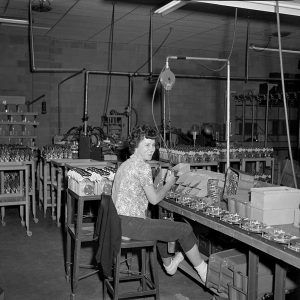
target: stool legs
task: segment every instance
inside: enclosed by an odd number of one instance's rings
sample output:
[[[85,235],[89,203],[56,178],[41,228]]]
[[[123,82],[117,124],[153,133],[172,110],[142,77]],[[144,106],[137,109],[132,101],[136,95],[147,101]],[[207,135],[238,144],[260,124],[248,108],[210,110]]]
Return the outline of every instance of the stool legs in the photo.
[[[150,252],[150,261],[152,268],[151,266],[152,272],[153,282],[156,289],[156,294],[155,296],[156,300],[158,300],[160,299],[159,294],[159,282],[158,271],[157,254],[157,249],[155,245],[153,248],[153,251]]]
[[[141,264],[139,270],[141,272],[131,274],[130,269],[128,272],[128,276],[121,276],[120,272],[121,258],[121,253],[120,251],[115,260],[113,278],[105,278],[103,285],[103,300],[109,299],[106,294],[110,293],[112,295],[112,299],[115,300],[119,299],[119,297],[123,298],[130,297],[130,298],[154,295],[156,300],[159,300],[159,284],[157,266],[157,256],[156,245],[148,247],[139,247],[140,251],[139,254],[141,255],[140,259]],[[129,281],[139,281],[140,285],[140,289],[133,291],[127,291],[120,292],[121,288],[120,283]],[[147,267],[148,263],[150,263],[149,278],[147,272]],[[138,248],[125,248],[130,251]],[[150,261],[148,255],[148,251],[150,256]]]
[[[61,201],[62,183],[62,175],[61,170],[58,170],[57,179],[57,195],[56,197],[57,201],[56,205],[57,211],[56,219],[57,217],[57,226],[60,227],[61,223],[60,219],[61,217]]]
[[[71,205],[71,198],[69,194],[67,194],[66,206],[67,205],[71,206],[70,207],[70,209],[68,209],[68,214],[66,218],[66,267],[65,265],[66,271],[66,279],[69,283],[70,279],[71,271],[71,237],[67,230],[67,228],[71,223],[72,214]]]
[[[5,226],[6,224],[4,220],[5,220],[5,207],[2,206],[1,209],[1,220],[2,226]]]

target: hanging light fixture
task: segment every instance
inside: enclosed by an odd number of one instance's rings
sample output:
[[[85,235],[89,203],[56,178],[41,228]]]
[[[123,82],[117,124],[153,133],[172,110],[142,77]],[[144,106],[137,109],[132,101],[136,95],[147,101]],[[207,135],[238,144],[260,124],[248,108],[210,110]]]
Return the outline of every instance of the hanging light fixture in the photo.
[[[51,5],[51,1],[49,0],[33,0],[32,3],[32,10],[39,12],[47,12],[51,10],[52,9]]]

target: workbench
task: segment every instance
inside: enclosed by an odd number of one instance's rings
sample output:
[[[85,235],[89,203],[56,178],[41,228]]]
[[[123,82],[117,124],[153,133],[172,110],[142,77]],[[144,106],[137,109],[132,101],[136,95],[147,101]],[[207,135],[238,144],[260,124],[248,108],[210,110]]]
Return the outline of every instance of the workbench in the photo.
[[[165,199],[159,203],[159,206],[169,212],[177,214],[185,218],[196,222],[208,228],[212,229],[238,241],[248,246],[248,283],[247,300],[257,300],[257,288],[258,282],[257,273],[260,256],[265,255],[271,256],[275,265],[274,296],[274,300],[281,300],[285,299],[285,282],[287,269],[292,265],[296,270],[300,271],[300,253],[299,253],[288,248],[287,245],[281,244],[265,239],[261,235],[244,230],[237,225],[230,224],[221,220],[218,218],[207,215],[203,212],[199,211],[198,212],[188,207],[175,202],[173,199]],[[299,236],[299,229],[292,226],[293,225],[288,225],[293,232],[297,231]],[[184,271],[188,272],[187,267]]]

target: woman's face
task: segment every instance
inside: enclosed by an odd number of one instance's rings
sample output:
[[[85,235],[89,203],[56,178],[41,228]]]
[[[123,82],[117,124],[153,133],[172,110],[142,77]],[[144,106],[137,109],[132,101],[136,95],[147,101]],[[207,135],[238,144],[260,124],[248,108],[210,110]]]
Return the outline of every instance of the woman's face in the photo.
[[[155,140],[153,139],[144,138],[139,144],[137,148],[135,150],[135,154],[136,154],[142,158],[143,160],[148,161],[152,159],[153,154],[155,150]]]

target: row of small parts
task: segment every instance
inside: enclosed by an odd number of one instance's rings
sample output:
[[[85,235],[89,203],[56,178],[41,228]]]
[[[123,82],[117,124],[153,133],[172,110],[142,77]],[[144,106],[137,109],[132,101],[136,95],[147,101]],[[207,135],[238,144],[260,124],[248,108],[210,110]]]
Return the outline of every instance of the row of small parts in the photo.
[[[94,167],[90,167],[86,169],[78,168],[74,168],[68,171],[68,185],[69,189],[73,191],[77,194],[81,196],[88,195],[93,195],[110,194],[116,170],[110,167],[106,167],[99,169]]]

